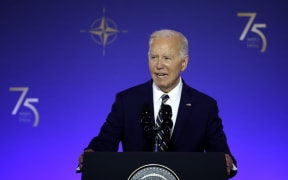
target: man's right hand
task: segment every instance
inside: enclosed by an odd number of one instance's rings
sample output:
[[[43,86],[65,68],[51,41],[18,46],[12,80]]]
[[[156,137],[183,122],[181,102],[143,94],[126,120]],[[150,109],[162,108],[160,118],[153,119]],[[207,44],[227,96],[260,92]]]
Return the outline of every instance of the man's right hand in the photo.
[[[92,149],[86,149],[86,150],[82,152],[78,160],[80,171],[82,169],[83,165],[83,161],[84,153],[87,152],[94,152],[94,150]]]

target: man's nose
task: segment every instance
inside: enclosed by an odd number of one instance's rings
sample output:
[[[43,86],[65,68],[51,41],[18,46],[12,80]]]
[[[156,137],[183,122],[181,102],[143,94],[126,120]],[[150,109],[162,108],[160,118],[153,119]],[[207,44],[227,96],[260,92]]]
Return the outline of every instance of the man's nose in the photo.
[[[161,58],[159,58],[156,63],[156,67],[158,68],[162,68],[164,63],[164,60]]]

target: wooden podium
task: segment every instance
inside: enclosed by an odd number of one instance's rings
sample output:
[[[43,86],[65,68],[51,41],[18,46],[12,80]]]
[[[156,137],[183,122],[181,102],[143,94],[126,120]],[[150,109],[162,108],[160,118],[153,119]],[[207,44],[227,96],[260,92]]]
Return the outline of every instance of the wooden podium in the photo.
[[[82,180],[159,180],[212,180],[227,180],[226,164],[224,153],[216,153],[208,152],[210,153],[186,152],[167,152],[163,153],[147,152],[88,152],[84,154],[84,160],[82,172]]]

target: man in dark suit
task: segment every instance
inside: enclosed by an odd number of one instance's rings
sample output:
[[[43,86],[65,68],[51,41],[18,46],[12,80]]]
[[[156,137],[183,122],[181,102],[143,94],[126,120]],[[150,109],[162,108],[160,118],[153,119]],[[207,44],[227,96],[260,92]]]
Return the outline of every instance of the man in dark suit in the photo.
[[[117,94],[111,111],[102,127],[98,136],[94,137],[79,158],[80,169],[82,166],[84,152],[102,151],[118,151],[119,144],[121,141],[124,152],[135,151],[153,151],[153,143],[151,143],[151,138],[147,138],[147,133],[143,129],[140,122],[141,117],[140,113],[144,106],[149,110],[151,106],[151,117],[154,128],[158,122],[156,121],[162,102],[161,98],[163,94],[168,95],[167,101],[163,103],[170,106],[172,110],[172,118],[171,116],[172,125],[169,130],[169,142],[164,143],[166,149],[162,151],[185,152],[225,152],[228,176],[233,177],[237,172],[236,161],[229,149],[221,120],[218,115],[218,109],[217,102],[212,98],[205,94],[200,92],[195,89],[188,86],[181,77],[181,73],[186,69],[188,62],[188,39],[182,34],[173,30],[160,30],[154,32],[151,36],[149,42],[149,67],[152,79],[147,82],[128,89]],[[161,143],[157,135],[156,146],[161,146]]]

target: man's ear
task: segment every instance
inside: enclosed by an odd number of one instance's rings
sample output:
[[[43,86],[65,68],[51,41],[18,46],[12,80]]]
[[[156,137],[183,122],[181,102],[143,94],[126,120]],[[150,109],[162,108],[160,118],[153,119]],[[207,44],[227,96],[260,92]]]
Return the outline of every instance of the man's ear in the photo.
[[[185,57],[182,61],[182,66],[181,64],[182,68],[181,66],[181,71],[183,71],[187,68],[189,57],[188,55],[186,56]]]

